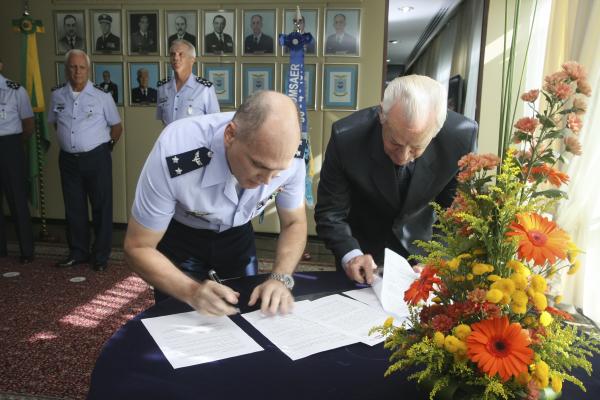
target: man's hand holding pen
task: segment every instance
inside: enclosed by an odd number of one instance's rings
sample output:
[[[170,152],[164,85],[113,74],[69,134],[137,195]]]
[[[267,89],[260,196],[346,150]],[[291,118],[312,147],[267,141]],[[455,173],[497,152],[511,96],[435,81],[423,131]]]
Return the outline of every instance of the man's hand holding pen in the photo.
[[[238,305],[239,293],[224,285],[222,283],[214,270],[209,270],[209,279],[198,284],[192,296],[191,306],[202,313],[215,316],[230,315],[236,314],[240,312],[236,305]]]

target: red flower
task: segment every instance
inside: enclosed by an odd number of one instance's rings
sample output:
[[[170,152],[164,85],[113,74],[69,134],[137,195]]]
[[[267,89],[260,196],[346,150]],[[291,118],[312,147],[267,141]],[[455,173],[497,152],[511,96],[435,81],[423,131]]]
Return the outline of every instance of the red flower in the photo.
[[[563,183],[567,183],[569,180],[569,176],[566,174],[555,169],[551,167],[546,164],[540,166],[536,166],[531,168],[531,173],[533,177],[542,177],[546,179],[553,185],[559,188]]]
[[[559,316],[566,320],[572,320],[574,319],[572,315],[571,314],[559,309],[549,306],[547,306],[546,311],[557,316]]]
[[[440,278],[436,277],[437,269],[436,269],[428,265],[421,271],[420,277],[414,281],[404,295],[404,299],[408,304],[415,305],[420,301],[428,298],[434,284],[440,284],[441,282]]]
[[[454,320],[448,316],[444,314],[439,314],[432,318],[430,326],[436,331],[444,333],[448,333],[452,328],[455,324]]]
[[[536,101],[539,95],[539,91],[538,89],[534,89],[524,93],[521,95],[521,99],[526,102],[532,102],[532,103]]]
[[[528,133],[533,133],[536,129],[539,124],[539,121],[535,118],[527,117],[523,117],[516,122],[514,126],[517,130]]]

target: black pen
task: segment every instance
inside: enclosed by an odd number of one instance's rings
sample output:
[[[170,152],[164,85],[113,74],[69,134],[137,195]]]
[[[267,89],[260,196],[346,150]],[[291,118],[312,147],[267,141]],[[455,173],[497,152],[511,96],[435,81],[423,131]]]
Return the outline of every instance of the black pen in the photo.
[[[208,272],[208,275],[211,280],[219,284],[222,284],[222,280],[219,277],[214,269],[210,269]],[[229,302],[225,299],[222,300],[235,309],[237,313],[240,313],[240,309],[238,308],[236,304],[233,304]]]

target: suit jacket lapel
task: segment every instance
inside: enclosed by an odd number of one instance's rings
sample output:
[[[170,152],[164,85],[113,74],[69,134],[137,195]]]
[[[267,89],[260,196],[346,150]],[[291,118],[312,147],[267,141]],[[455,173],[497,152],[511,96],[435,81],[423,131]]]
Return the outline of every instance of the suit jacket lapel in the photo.
[[[413,172],[405,199],[400,215],[403,215],[409,213],[417,206],[422,206],[424,196],[425,198],[433,181],[434,170],[433,165],[436,159],[433,148],[431,144],[427,151],[420,157],[416,159]]]
[[[377,188],[388,203],[396,210],[399,204],[399,198],[396,186],[395,170],[392,162],[384,151],[382,137],[381,125],[379,121],[375,121],[375,128],[372,132],[370,144],[370,157],[374,162],[370,172],[371,178]]]

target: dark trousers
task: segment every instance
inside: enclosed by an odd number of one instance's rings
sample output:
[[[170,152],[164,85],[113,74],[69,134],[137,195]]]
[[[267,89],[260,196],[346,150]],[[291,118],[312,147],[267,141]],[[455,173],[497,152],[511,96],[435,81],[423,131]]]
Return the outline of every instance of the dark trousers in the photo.
[[[168,258],[179,268],[189,276],[199,281],[207,279],[209,270],[213,268],[222,279],[244,276],[256,275],[258,270],[253,229],[250,222],[221,232],[192,228],[182,224],[173,219],[156,248]],[[156,302],[169,297],[155,288],[155,298]]]
[[[112,163],[110,150],[108,144],[103,144],[90,151],[83,153],[69,153],[61,151],[59,157],[59,164],[67,225],[67,238],[70,249],[70,257],[79,260],[87,260],[90,255],[90,243],[88,198],[92,208],[92,216],[94,232],[94,243],[92,247],[92,253],[94,261],[100,263],[106,263],[110,254],[112,238]]]
[[[7,249],[5,220],[3,210],[3,196],[6,196],[10,212],[13,218],[19,243],[21,256],[26,257],[32,257],[34,251],[32,226],[27,197],[26,182],[27,182],[25,161],[22,138],[22,134],[11,134],[13,135],[0,136],[0,254],[6,254]]]

